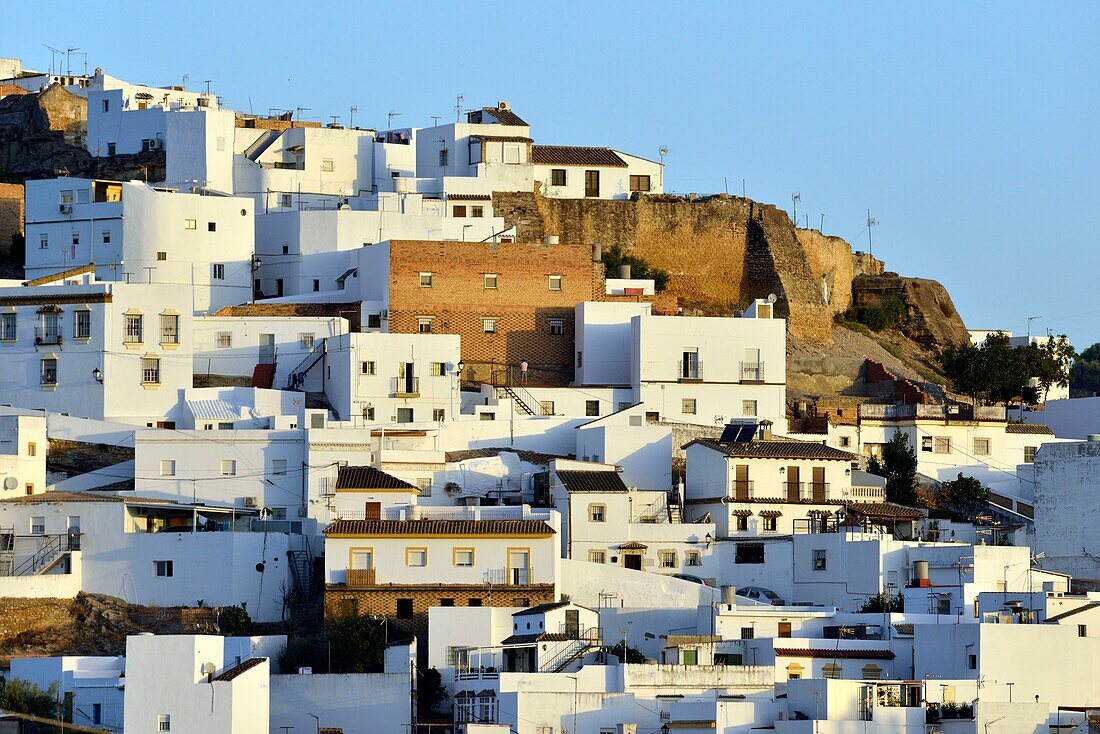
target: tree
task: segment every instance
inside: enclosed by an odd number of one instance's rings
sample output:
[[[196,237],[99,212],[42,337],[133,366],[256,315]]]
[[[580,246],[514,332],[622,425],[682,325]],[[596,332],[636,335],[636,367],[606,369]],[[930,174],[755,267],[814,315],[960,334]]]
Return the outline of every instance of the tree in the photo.
[[[937,495],[940,506],[951,514],[953,519],[964,521],[972,519],[978,512],[981,507],[988,499],[988,491],[978,479],[958,473],[957,479],[943,483],[939,488]]]
[[[385,621],[370,617],[353,615],[332,619],[325,634],[291,636],[279,655],[279,668],[285,671],[295,671],[302,667],[310,667],[317,671],[336,673],[374,673],[383,671],[386,639]]]
[[[621,246],[616,244],[605,249],[601,257],[605,267],[606,276],[610,278],[619,278],[619,265],[629,265],[631,269],[631,277],[638,279],[654,279],[656,291],[664,291],[667,287],[669,276],[668,272],[651,266],[648,262],[639,256],[623,252]]]
[[[420,677],[417,683],[416,699],[417,711],[421,718],[433,713],[437,705],[446,699],[446,690],[442,683],[441,675],[435,667],[423,671],[417,670]]]
[[[1057,337],[1050,337],[1043,344],[1032,343],[1027,346],[1026,359],[1030,374],[1037,382],[1040,395],[1045,403],[1050,386],[1065,385],[1069,383],[1069,371],[1070,365],[1076,354],[1064,334]]]
[[[1074,396],[1089,396],[1100,393],[1100,343],[1096,343],[1087,348],[1077,356],[1069,372],[1071,389]]]
[[[899,613],[904,612],[904,599],[900,594],[894,595],[885,592],[882,592],[870,597],[864,602],[859,610],[859,613]]]
[[[883,448],[881,461],[872,456],[868,463],[868,472],[887,478],[886,491],[886,500],[910,506],[915,506],[917,502],[916,485],[916,475],[917,463],[915,451],[908,443],[908,436],[896,430],[893,437]]]
[[[0,690],[0,709],[14,713],[28,714],[48,718],[56,718],[58,713],[58,706],[57,702],[58,686],[54,683],[44,690],[35,683],[19,678],[12,678],[6,682]]]

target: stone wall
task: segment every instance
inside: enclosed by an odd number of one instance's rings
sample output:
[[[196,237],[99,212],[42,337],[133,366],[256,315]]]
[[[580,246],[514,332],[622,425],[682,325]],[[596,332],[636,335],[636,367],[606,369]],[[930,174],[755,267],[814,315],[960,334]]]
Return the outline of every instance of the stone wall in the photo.
[[[12,259],[13,252],[21,262],[22,253],[18,251],[18,246],[22,241],[24,226],[24,186],[20,184],[8,184],[0,183],[0,258]],[[16,247],[13,251],[13,243]]]

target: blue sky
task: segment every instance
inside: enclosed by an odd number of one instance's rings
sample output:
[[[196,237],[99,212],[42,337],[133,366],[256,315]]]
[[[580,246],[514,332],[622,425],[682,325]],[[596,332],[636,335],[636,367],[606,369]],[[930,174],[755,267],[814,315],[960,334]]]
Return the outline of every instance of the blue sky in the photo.
[[[791,192],[801,192],[800,214],[865,250],[867,208],[881,223],[873,231],[874,252],[899,273],[938,279],[947,286],[968,326],[1025,332],[1028,316],[1038,316],[1032,332],[1068,333],[1079,350],[1100,339],[1095,178],[1100,168],[1097,116],[1100,111],[1100,3],[740,4],[724,3],[343,3],[269,2],[242,7],[226,2],[54,4],[47,15],[36,4],[8,4],[0,14],[0,55],[22,57],[29,66],[48,67],[51,54],[41,44],[87,50],[89,66],[134,81],[156,84],[182,83],[201,90],[204,80],[233,107],[265,113],[269,108],[308,107],[307,118],[347,117],[352,104],[360,125],[385,127],[389,111],[401,112],[394,125],[428,125],[433,114],[453,120],[456,93],[463,93],[467,107],[509,99],[542,143],[610,145],[651,158],[667,144],[667,186],[677,192],[738,192],[791,209]]]

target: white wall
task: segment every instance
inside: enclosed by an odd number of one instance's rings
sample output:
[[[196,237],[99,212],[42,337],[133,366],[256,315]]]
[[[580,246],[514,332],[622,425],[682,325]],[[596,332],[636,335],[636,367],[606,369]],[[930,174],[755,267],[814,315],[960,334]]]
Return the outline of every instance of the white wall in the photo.
[[[311,731],[316,727],[340,727],[345,734],[405,734],[410,724],[411,705],[409,672],[399,673],[323,675],[273,675],[270,679],[270,731],[279,732],[289,725],[295,731]]]
[[[0,415],[0,499],[44,492],[46,488],[46,460],[48,449],[45,415]]]
[[[1100,519],[1100,505],[1097,501],[1097,486],[1100,482],[1100,443],[1094,442],[1047,444],[1037,454],[1035,465],[1035,551],[1047,553],[1042,567],[1094,579],[1100,574],[1100,540],[1093,530]]]

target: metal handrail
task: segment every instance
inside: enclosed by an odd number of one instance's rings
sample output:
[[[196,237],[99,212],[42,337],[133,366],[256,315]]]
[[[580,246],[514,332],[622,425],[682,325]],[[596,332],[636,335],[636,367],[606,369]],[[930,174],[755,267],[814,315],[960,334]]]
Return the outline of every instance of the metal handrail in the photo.
[[[580,632],[576,638],[544,664],[539,666],[541,672],[557,672],[567,664],[593,646],[599,647],[602,643],[602,628],[597,626],[588,628]]]
[[[51,561],[58,555],[69,550],[68,534],[52,535],[37,552],[13,569],[11,575],[16,576],[32,575]]]

